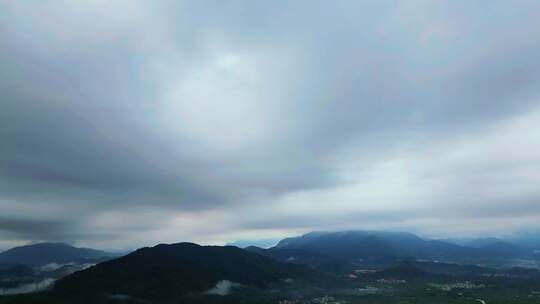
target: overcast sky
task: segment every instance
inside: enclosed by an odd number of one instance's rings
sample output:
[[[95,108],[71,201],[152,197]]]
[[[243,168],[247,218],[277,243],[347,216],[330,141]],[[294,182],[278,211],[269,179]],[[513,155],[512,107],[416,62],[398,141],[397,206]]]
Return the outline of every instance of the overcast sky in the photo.
[[[433,237],[506,234],[539,227],[540,213],[540,1],[380,1],[117,1],[0,1],[0,248],[36,241],[63,241],[102,248],[130,248],[162,242],[193,241],[218,245],[234,240],[278,238],[315,230],[358,229],[406,230]]]

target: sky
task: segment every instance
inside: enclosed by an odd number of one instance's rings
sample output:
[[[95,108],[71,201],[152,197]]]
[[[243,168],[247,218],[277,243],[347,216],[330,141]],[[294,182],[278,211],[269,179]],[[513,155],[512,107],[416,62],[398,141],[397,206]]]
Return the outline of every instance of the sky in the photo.
[[[60,241],[99,248],[133,248],[167,242],[192,241],[207,244],[224,244],[235,240],[274,239],[317,230],[364,229],[411,231],[427,237],[498,235],[539,228],[540,214],[540,1],[437,1],[235,1],[44,1],[0,1],[0,248],[40,241]]]

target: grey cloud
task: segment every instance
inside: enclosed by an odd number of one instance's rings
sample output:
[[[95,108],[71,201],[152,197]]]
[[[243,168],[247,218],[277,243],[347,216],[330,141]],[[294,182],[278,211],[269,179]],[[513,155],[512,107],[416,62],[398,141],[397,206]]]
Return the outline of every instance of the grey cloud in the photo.
[[[22,239],[26,238],[29,239],[47,239],[54,235],[61,233],[69,227],[66,223],[61,221],[35,219],[17,218],[12,218],[0,217],[0,233],[5,240],[5,238]]]
[[[149,206],[174,213],[254,207],[299,192],[333,190],[346,183],[338,168],[348,165],[341,154],[353,154],[362,168],[394,158],[407,146],[426,146],[491,127],[527,113],[538,107],[540,63],[540,19],[532,13],[539,10],[537,1],[521,1],[512,5],[502,2],[477,4],[464,1],[418,2],[369,1],[307,2],[161,2],[157,3],[138,1],[108,5],[92,3],[66,4],[47,2],[37,5],[10,3],[0,4],[0,77],[1,104],[0,119],[0,198],[74,211],[80,222],[104,212]],[[246,223],[246,229],[286,229],[334,225],[337,220],[353,224],[358,221],[396,222],[422,217],[423,205],[412,211],[352,213],[344,217],[319,219],[306,211],[306,216],[264,219]],[[38,235],[32,231],[34,216],[17,214],[28,222],[28,232],[13,223],[3,228],[23,238],[61,238],[62,225]],[[83,240],[115,238],[86,231],[87,227],[58,214],[58,222],[69,222],[76,233],[64,237]],[[457,180],[472,174],[458,167],[452,174]],[[450,205],[454,195],[443,191],[437,198]]]

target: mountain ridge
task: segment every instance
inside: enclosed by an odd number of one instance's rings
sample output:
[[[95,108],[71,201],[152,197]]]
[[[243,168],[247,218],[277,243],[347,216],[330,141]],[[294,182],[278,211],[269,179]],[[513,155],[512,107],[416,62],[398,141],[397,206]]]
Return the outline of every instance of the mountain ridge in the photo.
[[[131,297],[145,299],[160,299],[167,300],[179,298],[191,293],[202,293],[213,288],[217,283],[224,281],[259,288],[269,284],[283,282],[289,279],[308,279],[319,276],[318,273],[301,266],[284,264],[267,257],[232,246],[204,246],[186,242],[171,244],[160,244],[153,247],[145,247],[125,256],[104,262],[85,270],[74,273],[58,281],[53,292],[69,296],[87,294],[104,297],[108,295],[122,294]]]
[[[53,243],[46,242],[40,243],[15,247],[4,251],[0,253],[0,263],[12,263],[36,266],[41,266],[52,263],[56,263],[61,264],[85,260],[95,260],[104,258],[117,256],[116,254],[89,248],[81,248],[72,246],[65,243]]]
[[[380,262],[381,266],[389,266],[397,260],[408,258],[449,262],[465,264],[470,263],[474,264],[490,259],[532,259],[537,258],[531,250],[504,242],[493,242],[477,248],[458,245],[439,240],[425,239],[408,232],[362,231],[352,231],[314,232],[295,237],[285,238],[272,248],[283,249],[298,249],[313,252],[359,264]]]

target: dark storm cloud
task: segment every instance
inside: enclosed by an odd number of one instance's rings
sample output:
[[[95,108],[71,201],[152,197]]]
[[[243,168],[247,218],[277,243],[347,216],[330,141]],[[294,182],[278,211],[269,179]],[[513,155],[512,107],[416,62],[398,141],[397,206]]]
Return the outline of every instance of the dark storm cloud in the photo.
[[[36,4],[13,2],[0,4],[0,89],[2,109],[0,113],[0,207],[24,226],[5,224],[3,230],[26,239],[62,239],[63,222],[73,233],[64,237],[71,240],[113,239],[127,236],[139,226],[155,234],[178,217],[192,226],[204,225],[207,217],[218,218],[224,229],[300,229],[309,227],[322,229],[342,221],[350,227],[369,222],[397,223],[439,216],[434,210],[456,210],[456,216],[478,213],[494,201],[484,189],[496,187],[503,198],[524,208],[492,208],[488,216],[520,214],[530,206],[531,189],[538,176],[521,166],[538,167],[538,158],[518,153],[524,140],[529,150],[539,147],[537,137],[529,133],[534,124],[540,93],[540,23],[537,1],[470,3],[466,1],[395,1],[281,2],[115,2],[85,1],[73,4],[47,1]],[[308,193],[313,205],[335,204],[334,214],[322,214],[293,199],[296,194]],[[469,209],[453,208],[463,186],[459,180],[476,180],[477,189],[467,190]],[[47,211],[51,229],[32,229],[38,211],[23,211],[25,205]],[[138,216],[150,208],[166,212],[153,223],[141,222]],[[507,173],[520,179],[522,187],[483,176],[492,173],[498,176]],[[256,212],[269,212],[265,219],[238,221],[234,214],[252,215]],[[506,144],[515,148],[511,154],[490,150]],[[469,163],[481,163],[487,172],[473,172]],[[275,211],[282,205],[296,213],[285,215]],[[512,124],[520,117],[533,123]],[[406,203],[410,211],[392,206]],[[411,159],[393,166],[399,157]],[[74,219],[61,214],[60,210],[68,210]],[[507,168],[491,170],[496,163]],[[114,214],[122,225],[108,218]],[[485,137],[491,141],[477,145]]]
[[[58,221],[54,221],[35,219],[27,219],[23,218],[21,219],[0,217],[0,234],[3,239],[48,239],[55,238],[69,227],[66,223]]]

